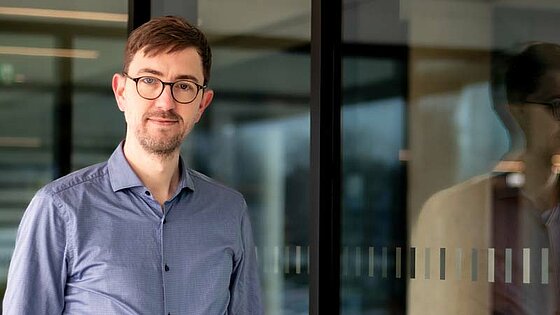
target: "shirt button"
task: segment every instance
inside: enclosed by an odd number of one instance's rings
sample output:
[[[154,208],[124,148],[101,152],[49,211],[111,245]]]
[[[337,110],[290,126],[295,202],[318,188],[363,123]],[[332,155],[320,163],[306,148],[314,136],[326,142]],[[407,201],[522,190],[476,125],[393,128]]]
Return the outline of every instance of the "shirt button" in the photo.
[[[167,264],[166,264],[164,268],[166,272],[169,271],[169,268]]]
[[[151,194],[149,191],[145,191],[145,194],[148,196],[152,195]]]

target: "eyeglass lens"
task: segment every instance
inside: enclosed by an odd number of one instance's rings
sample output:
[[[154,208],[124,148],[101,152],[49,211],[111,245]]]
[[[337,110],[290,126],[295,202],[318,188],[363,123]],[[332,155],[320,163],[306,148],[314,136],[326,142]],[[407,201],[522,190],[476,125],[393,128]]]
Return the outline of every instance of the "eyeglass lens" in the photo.
[[[199,87],[195,83],[188,81],[176,81],[171,86],[171,92],[173,97],[177,102],[182,103],[189,103],[193,101],[197,96],[199,91]],[[165,84],[160,80],[156,78],[152,77],[142,77],[137,80],[137,90],[139,95],[147,99],[156,99],[162,94],[166,84]]]

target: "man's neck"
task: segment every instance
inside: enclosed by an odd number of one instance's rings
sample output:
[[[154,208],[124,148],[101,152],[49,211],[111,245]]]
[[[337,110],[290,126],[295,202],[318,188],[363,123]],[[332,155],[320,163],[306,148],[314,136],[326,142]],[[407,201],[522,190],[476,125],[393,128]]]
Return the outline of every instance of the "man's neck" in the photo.
[[[152,195],[161,205],[172,197],[179,183],[180,178],[179,169],[179,149],[169,155],[163,156],[152,154],[148,152],[139,145],[134,143],[134,141],[125,141],[123,150],[125,157],[133,170],[137,175],[145,186],[149,189]]]
[[[524,193],[534,204],[539,210],[544,211],[557,205],[559,198],[558,197],[559,190],[558,175],[551,170],[551,164],[546,160],[527,152],[523,157],[525,164],[525,168],[524,172],[525,176],[525,183],[522,189]]]

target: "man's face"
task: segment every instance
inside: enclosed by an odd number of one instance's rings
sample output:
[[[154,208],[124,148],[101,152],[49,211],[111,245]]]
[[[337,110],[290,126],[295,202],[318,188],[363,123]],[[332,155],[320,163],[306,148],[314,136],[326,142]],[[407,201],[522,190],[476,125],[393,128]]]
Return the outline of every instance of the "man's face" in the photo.
[[[546,209],[558,203],[558,178],[556,174],[556,167],[552,165],[552,161],[560,152],[560,123],[554,116],[550,106],[527,103],[531,102],[548,103],[555,99],[560,98],[560,70],[549,70],[540,78],[537,89],[526,98],[526,103],[510,106],[510,110],[523,131],[526,142],[526,149],[523,157],[526,175],[524,189],[538,208]]]
[[[521,157],[524,163],[525,182],[523,189],[526,195],[531,199],[535,206],[541,209],[548,209],[558,203],[558,184],[557,167],[552,164],[557,162],[560,151],[560,122],[554,116],[551,106],[533,103],[547,103],[560,98],[560,69],[550,69],[545,72],[538,82],[538,86],[535,91],[526,97],[525,102],[510,105],[509,109],[524,133],[526,148]]]
[[[542,157],[543,162],[550,163],[551,155],[560,154],[560,122],[553,116],[552,107],[527,103],[520,106],[514,110],[514,114],[524,131],[527,145],[527,150]],[[547,103],[560,98],[560,70],[553,69],[546,72],[539,80],[537,89],[527,97],[527,101]]]
[[[177,150],[184,139],[200,119],[204,111],[211,102],[213,95],[211,90],[201,91],[191,103],[185,104],[178,103],[173,99],[170,86],[165,86],[163,93],[157,99],[147,100],[139,95],[134,81],[119,74],[115,74],[113,78],[113,89],[120,110],[124,112],[127,125],[127,131],[126,142],[132,141],[141,146],[146,152],[165,156]],[[204,81],[203,71],[201,59],[195,48],[189,48],[171,53],[162,53],[151,57],[145,56],[143,50],[136,53],[129,64],[128,75],[133,78],[144,76],[149,76],[157,78],[165,82],[174,82],[180,80],[190,80],[202,85]]]

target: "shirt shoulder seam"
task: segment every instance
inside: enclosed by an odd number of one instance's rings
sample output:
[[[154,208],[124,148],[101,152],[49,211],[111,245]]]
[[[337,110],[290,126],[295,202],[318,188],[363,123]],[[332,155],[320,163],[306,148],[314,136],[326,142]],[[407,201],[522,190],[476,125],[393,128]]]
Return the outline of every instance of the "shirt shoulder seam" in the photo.
[[[56,181],[52,183],[52,185],[49,190],[53,195],[58,195],[63,192],[67,190],[75,187],[82,184],[104,176],[108,175],[108,171],[106,167],[105,169],[101,169],[94,173],[84,177],[81,177],[77,174],[69,174],[70,177],[66,179],[68,180],[57,184]],[[60,179],[60,180],[64,180],[64,177]]]
[[[61,217],[64,223],[65,245],[65,255],[70,263],[73,259],[72,250],[73,247],[71,245],[73,240],[72,236],[69,232],[70,224],[70,217],[67,210],[66,210],[57,193],[53,191],[40,190],[37,195],[37,197],[50,199],[53,204],[57,210],[56,214]]]
[[[244,200],[244,196],[238,191],[221,183],[220,183],[213,179],[199,172],[189,168],[187,171],[191,176],[201,180],[213,186],[230,192],[233,193],[238,196]],[[195,188],[196,190],[196,185]]]

